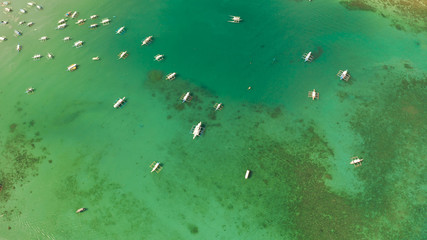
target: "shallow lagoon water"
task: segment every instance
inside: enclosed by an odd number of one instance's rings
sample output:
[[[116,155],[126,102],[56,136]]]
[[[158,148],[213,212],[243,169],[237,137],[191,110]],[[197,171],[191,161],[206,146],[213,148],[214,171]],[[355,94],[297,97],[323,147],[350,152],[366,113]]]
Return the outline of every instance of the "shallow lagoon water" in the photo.
[[[349,11],[336,1],[324,1],[271,1],[267,3],[240,1],[191,1],[63,2],[39,2],[45,7],[41,12],[29,7],[28,15],[20,15],[16,10],[26,5],[25,1],[13,1],[11,6],[15,11],[9,14],[1,13],[1,19],[9,19],[10,25],[0,26],[0,32],[9,39],[0,43],[1,68],[0,95],[0,145],[1,149],[0,237],[4,239],[358,239],[422,239],[425,183],[421,182],[425,157],[425,94],[427,65],[423,57],[427,51],[425,34],[399,31],[386,19],[371,12]],[[55,30],[56,22],[70,10],[77,10],[88,22],[80,27],[70,19],[66,30]],[[201,120],[206,126],[204,134],[193,141],[189,130]],[[91,31],[88,25],[105,17],[112,18],[111,24]],[[352,77],[348,83],[342,82],[335,76],[338,70],[348,68]],[[160,160],[164,169],[158,174],[150,173],[149,164]],[[44,55],[51,51],[56,59],[35,61],[30,58],[37,53]],[[119,110],[111,108],[116,99],[124,96],[130,100]],[[365,159],[361,167],[355,168],[348,163],[355,154]],[[314,51],[315,60],[305,65],[300,57],[307,51]],[[193,92],[193,101],[181,105],[179,97],[187,91]],[[319,101],[308,99],[306,93],[314,88],[321,93]],[[139,41],[152,34],[155,39],[149,46],[141,47]],[[242,16],[242,24],[227,23],[230,14]],[[177,71],[179,77],[171,82],[164,80],[164,74]],[[20,20],[35,21],[34,27],[17,27]],[[117,60],[117,54],[126,49],[130,54],[126,60]],[[86,42],[82,48],[74,49],[71,44],[79,39]],[[79,70],[69,73],[65,68],[73,63],[79,64]],[[217,102],[225,103],[222,111],[214,112],[213,105]],[[163,62],[152,61],[157,53],[166,54]],[[14,28],[24,31],[22,37],[12,37]],[[37,89],[33,95],[23,94],[30,85]],[[128,30],[122,36],[114,33],[122,25]],[[251,179],[244,180],[245,169],[252,169]],[[79,215],[74,211],[84,206],[89,210]],[[36,40],[45,35],[51,39],[43,43]],[[19,54],[14,48],[19,41],[23,49]],[[101,16],[95,21],[88,18],[93,13]],[[62,40],[66,35],[74,38],[67,43]],[[102,58],[97,63],[90,59],[95,56]]]

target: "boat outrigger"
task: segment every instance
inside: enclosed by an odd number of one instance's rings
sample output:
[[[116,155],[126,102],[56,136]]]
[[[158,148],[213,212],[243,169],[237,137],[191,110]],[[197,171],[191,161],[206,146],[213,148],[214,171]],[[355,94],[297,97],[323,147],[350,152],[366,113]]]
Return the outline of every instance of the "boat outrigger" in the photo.
[[[157,54],[154,58],[155,61],[160,61],[164,59],[164,55],[161,54]]]
[[[88,27],[90,27],[90,29],[94,29],[98,27],[98,24],[92,24]]]
[[[68,26],[67,25],[66,23],[65,23],[58,25],[56,29],[59,30],[63,29]]]
[[[81,208],[77,210],[76,213],[81,213],[87,210],[86,208]]]
[[[75,23],[78,25],[83,25],[86,21],[86,19],[80,19]]]
[[[315,89],[312,90],[314,91],[309,91],[308,93],[308,97],[312,98],[312,100],[319,99],[319,93],[315,91]]]
[[[356,156],[354,157],[352,157],[351,160],[350,164],[355,165],[353,166],[358,167],[362,165],[362,162],[364,160]]]
[[[119,53],[118,56],[119,58],[117,59],[124,59],[128,57],[128,55],[127,51],[123,51]]]
[[[236,16],[230,15],[230,19],[231,18],[228,22],[233,23],[240,23],[242,20],[240,16]]]
[[[201,135],[204,129],[204,127],[202,127],[202,122],[199,122],[197,125],[193,126],[190,132],[193,135],[193,139],[197,138],[196,137]]]
[[[92,15],[91,14],[90,19],[93,19],[91,20],[98,18],[98,15]]]
[[[58,24],[61,24],[66,23],[67,20],[65,19],[60,19],[58,22]]]
[[[308,53],[303,54],[302,58],[304,59],[304,62],[310,62],[314,59],[313,58],[312,52],[308,52]]]
[[[214,103],[216,104],[212,107],[216,110],[214,111],[222,110],[223,106],[223,104],[221,103]]]
[[[29,88],[27,88],[25,93],[28,94],[34,93],[35,89],[31,87]]]
[[[34,60],[38,60],[43,57],[41,56],[43,55],[38,54],[37,54],[32,57]]]
[[[77,64],[73,64],[67,67],[67,71],[71,71],[69,72],[75,71],[78,67],[78,65]]]
[[[126,99],[124,96],[123,98],[119,98],[113,106],[113,107],[117,109],[118,108],[119,108],[125,104],[126,100]]]
[[[172,81],[173,80],[176,78],[176,72],[172,72],[174,73],[171,73],[166,76],[166,80]]]
[[[110,19],[106,18],[102,20],[101,23],[101,24],[106,25],[107,25],[112,21]]]
[[[182,103],[186,102],[190,102],[192,98],[191,93],[189,92],[187,92],[181,96],[180,100],[182,100]]]
[[[153,161],[155,162],[151,163],[149,167],[152,169],[151,172],[151,173],[154,172],[159,173],[162,169],[163,168],[160,163],[161,162],[157,162]]]
[[[73,47],[79,48],[83,46],[84,42],[80,40],[78,41],[76,41],[73,45]]]
[[[348,74],[348,70],[339,70],[339,73],[338,71],[337,75],[340,79],[341,80],[348,82],[348,81],[350,78],[351,77],[349,73]]]
[[[147,45],[152,42],[153,38],[153,36],[149,36],[143,40],[141,46],[146,45]]]
[[[47,36],[43,36],[38,40],[43,41],[47,41],[49,38]]]
[[[67,41],[71,40],[71,37],[69,36],[65,37],[64,37],[63,41]]]
[[[116,32],[116,34],[123,34],[124,33],[126,29],[125,30],[125,26],[123,26],[119,28]]]

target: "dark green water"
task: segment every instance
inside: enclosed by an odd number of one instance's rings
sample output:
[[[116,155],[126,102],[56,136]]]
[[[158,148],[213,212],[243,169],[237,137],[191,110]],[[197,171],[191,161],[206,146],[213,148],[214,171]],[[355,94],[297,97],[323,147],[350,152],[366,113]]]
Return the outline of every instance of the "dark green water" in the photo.
[[[427,36],[398,30],[390,25],[390,21],[371,12],[349,11],[336,1],[175,1],[80,1],[66,2],[42,1],[43,10],[27,7],[25,1],[12,1],[12,13],[0,13],[0,20],[9,20],[9,25],[0,25],[0,35],[9,39],[0,43],[0,183],[4,187],[0,193],[0,239],[425,239],[425,169]],[[67,29],[55,30],[57,21],[71,10],[80,12],[78,19],[69,19]],[[201,120],[205,125],[205,134],[193,140],[189,130]],[[91,31],[88,25],[99,22],[105,17],[111,18],[111,24]],[[349,82],[341,82],[335,74],[347,68],[351,75]],[[128,98],[127,104],[119,110],[112,107],[116,99],[124,96]],[[349,164],[352,156],[364,158],[363,166],[356,168]],[[163,163],[161,173],[149,173],[152,161]],[[179,97],[189,90],[194,95],[191,102],[182,104]],[[301,56],[311,50],[316,58],[310,63],[303,63]],[[150,35],[155,37],[151,45],[140,47],[141,40]],[[320,94],[319,100],[313,101],[306,94],[315,88]],[[244,18],[241,24],[228,23],[230,14]],[[173,81],[164,80],[165,74],[177,71],[178,77]],[[117,53],[128,50],[129,57],[118,61]],[[80,64],[77,71],[67,72],[66,67],[74,63]],[[86,42],[79,50],[71,47],[78,39]],[[221,111],[215,112],[212,106],[220,101],[225,105]],[[19,26],[21,20],[36,22],[33,27]],[[152,61],[158,53],[165,54],[164,62]],[[126,25],[126,33],[117,36],[114,31]],[[14,28],[23,31],[22,37],[13,37]],[[88,21],[80,27],[74,22],[84,17]],[[29,86],[37,90],[31,96],[24,93]],[[45,55],[39,62],[30,58],[35,54]],[[81,206],[89,209],[83,214],[74,213]],[[251,177],[245,181],[244,176],[247,169],[252,171]],[[15,49],[17,42],[24,47],[19,54]],[[51,38],[45,42],[37,41],[42,35]],[[28,14],[19,14],[18,9],[26,7]],[[45,58],[49,51],[56,57],[51,60]],[[91,14],[99,14],[99,19],[89,20]],[[64,36],[72,36],[72,41],[63,42]],[[100,56],[100,61],[91,61],[93,56]]]

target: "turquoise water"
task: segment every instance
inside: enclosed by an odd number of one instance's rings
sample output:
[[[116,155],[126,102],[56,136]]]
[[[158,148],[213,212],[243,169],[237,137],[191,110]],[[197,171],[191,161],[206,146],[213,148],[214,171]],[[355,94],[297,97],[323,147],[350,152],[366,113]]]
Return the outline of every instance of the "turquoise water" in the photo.
[[[64,2],[42,1],[43,11],[27,7],[25,1],[12,1],[13,13],[0,13],[0,20],[9,20],[9,25],[0,25],[0,33],[9,39],[0,43],[1,70],[0,91],[0,183],[4,187],[0,193],[0,239],[423,239],[425,203],[425,159],[427,40],[425,33],[417,34],[396,30],[389,20],[371,12],[349,11],[335,0],[319,1],[176,1]],[[65,30],[55,30],[57,21],[69,10],[81,13]],[[189,130],[201,120],[205,126],[205,134],[193,140]],[[111,24],[91,31],[88,25],[105,17],[112,18]],[[340,82],[335,74],[348,68],[352,77],[349,82]],[[364,157],[363,166],[354,169],[349,163],[352,156]],[[124,96],[128,98],[127,104],[117,111],[112,107],[116,99]],[[302,63],[301,55],[312,50],[316,58],[310,63]],[[154,161],[163,163],[161,173],[150,173],[150,164]],[[181,104],[178,98],[189,90],[193,95],[192,102]],[[228,23],[229,14],[243,16],[242,24]],[[320,100],[312,101],[306,94],[314,88],[320,93]],[[155,36],[152,45],[141,47],[140,43],[148,35]],[[178,78],[171,82],[164,80],[164,75],[176,71]],[[215,113],[212,106],[219,101],[225,104],[223,110]],[[32,28],[17,25],[21,20],[36,22]],[[78,70],[68,73],[65,68],[74,63],[80,64]],[[127,49],[128,59],[118,61],[117,54]],[[86,42],[79,50],[71,47],[78,39]],[[165,53],[165,61],[153,62],[153,56]],[[73,23],[81,17],[89,20],[82,27]],[[126,25],[127,32],[116,36],[115,30]],[[28,86],[37,89],[33,95],[23,94]],[[23,30],[23,37],[13,37],[13,29]],[[38,62],[30,58],[37,53],[45,56]],[[82,206],[89,210],[79,215],[74,212]],[[246,169],[252,170],[251,178],[244,180]],[[17,13],[23,6],[30,12],[24,15]],[[50,38],[47,42],[37,41],[44,34]],[[15,49],[17,42],[24,47],[19,54]],[[88,19],[92,13],[100,16],[96,21]],[[49,51],[56,57],[51,60],[45,58]],[[63,42],[64,36],[72,36],[72,41]],[[100,56],[100,61],[91,61],[93,56]]]

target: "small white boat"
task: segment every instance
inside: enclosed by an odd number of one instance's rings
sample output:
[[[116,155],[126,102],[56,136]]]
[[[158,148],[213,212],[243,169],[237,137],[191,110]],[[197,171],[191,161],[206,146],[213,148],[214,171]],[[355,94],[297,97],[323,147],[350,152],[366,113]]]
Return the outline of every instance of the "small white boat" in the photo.
[[[39,60],[42,56],[43,55],[37,54],[32,57],[34,60]]]
[[[152,172],[156,171],[160,165],[160,162],[157,162],[153,167],[151,171]]]
[[[26,25],[29,27],[33,26],[35,24],[32,22],[30,22]]]
[[[71,18],[74,18],[78,16],[78,12],[76,11],[74,11],[71,16]]]
[[[221,103],[214,103],[216,104],[212,107],[214,107],[215,111],[221,110],[223,108],[223,104]]]
[[[315,89],[312,90],[314,91],[309,91],[308,93],[308,97],[311,98],[313,99],[311,100],[319,99],[319,93],[315,91]]]
[[[6,1],[2,2],[1,6],[6,6],[10,4],[10,1]]]
[[[123,51],[118,54],[118,59],[124,59],[128,57],[128,55],[127,51]]]
[[[356,167],[363,165],[362,164],[363,159],[360,158],[356,156],[354,157],[352,157],[351,160],[350,164],[354,165]]]
[[[94,29],[98,27],[98,24],[91,24],[90,27],[90,29]]]
[[[7,25],[9,22],[5,20],[0,21],[0,24]],[[21,23],[21,22],[20,22]],[[21,25],[21,24],[20,25]]]
[[[231,18],[228,22],[235,23],[240,23],[242,20],[240,16],[236,16],[230,15],[230,19]]]
[[[84,42],[80,40],[78,41],[76,41],[73,45],[73,47],[79,48],[83,46]]]
[[[172,72],[174,73],[171,73],[166,76],[166,80],[169,80],[170,81],[175,79],[176,77],[176,72]]]
[[[121,98],[119,98],[113,106],[115,109],[116,107],[116,109],[120,107],[126,102],[125,97]]]
[[[81,213],[87,210],[86,208],[81,208],[77,210],[76,213]]]
[[[154,57],[155,61],[160,61],[164,59],[164,55],[160,54],[158,54]]]
[[[92,58],[93,61],[97,61],[101,59],[97,56]]]
[[[43,10],[43,7],[40,5],[36,5],[36,8],[39,10]]]
[[[197,125],[192,128],[193,139],[194,139],[198,136],[200,136],[203,129],[202,124],[202,122],[199,122]]]
[[[79,19],[76,23],[76,24],[81,25],[85,23],[86,21],[86,19]]]
[[[58,24],[61,24],[66,23],[67,20],[65,19],[60,19],[58,22]]]
[[[20,11],[19,9],[20,13],[24,14],[28,12],[24,9],[20,9]]]
[[[22,36],[22,32],[18,30],[14,30],[14,35],[17,36]]]
[[[35,3],[33,2],[28,2],[27,5],[31,7],[35,6]]]
[[[19,53],[22,49],[22,47],[19,43],[16,47],[16,49]]]
[[[149,36],[143,40],[141,46],[146,45],[147,45],[153,40],[153,36]]]
[[[71,40],[71,37],[70,36],[66,36],[68,37],[63,37],[65,38],[62,40],[67,41]]]
[[[251,171],[249,170],[247,170],[245,174],[245,179],[248,179],[250,175]]]
[[[340,79],[341,80],[345,81],[347,82],[350,78],[351,77],[349,73],[348,74],[348,70],[340,70],[337,74],[337,75]]]
[[[31,87],[29,88],[27,88],[25,93],[28,94],[34,93],[35,89]]]
[[[123,26],[119,28],[116,32],[116,34],[123,34],[125,31],[125,26]]]
[[[56,29],[58,30],[63,29],[68,26],[66,25],[68,24],[64,23],[59,25],[58,25]]]
[[[192,97],[190,92],[186,92],[188,93],[183,94],[180,99],[182,100],[182,103],[191,101],[191,99]]]
[[[6,13],[7,11],[8,13],[13,11],[12,10],[11,8],[6,8],[4,9]]]
[[[98,15],[92,15],[91,14],[90,19],[93,19],[91,20],[98,18]]]
[[[155,162],[155,161],[151,163],[149,167],[151,168],[151,173],[154,172],[158,173],[162,170],[162,166],[161,166],[160,162]]]
[[[67,71],[70,71],[71,72],[76,70],[78,66],[77,64],[73,64],[67,67]]]
[[[48,59],[53,59],[54,57],[54,55],[50,53],[48,53],[47,56]]]
[[[106,18],[104,19],[102,19],[101,24],[106,25],[110,23],[112,21],[110,19]]]
[[[313,58],[312,52],[307,52],[309,53],[305,53],[302,58],[304,59],[304,62],[310,62],[314,59]]]
[[[38,40],[43,41],[47,41],[48,39],[48,37],[47,36],[43,36]]]
[[[0,41],[6,41],[8,39],[4,36],[0,36]]]

